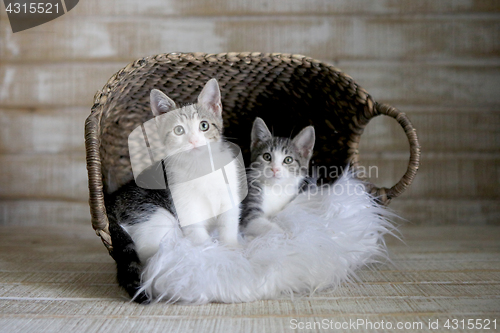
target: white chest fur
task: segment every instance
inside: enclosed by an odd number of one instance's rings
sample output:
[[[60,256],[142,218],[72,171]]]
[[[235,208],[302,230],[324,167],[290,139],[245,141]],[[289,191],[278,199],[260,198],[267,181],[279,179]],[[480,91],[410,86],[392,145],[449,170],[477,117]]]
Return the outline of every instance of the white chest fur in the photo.
[[[169,181],[169,186],[181,226],[185,226],[203,221],[217,216],[231,209],[236,208],[241,200],[239,197],[241,183],[238,177],[237,160],[234,160],[220,169],[203,176],[188,181],[177,183]]]
[[[272,217],[281,211],[289,202],[295,198],[299,191],[298,190],[300,179],[291,179],[287,181],[279,184],[269,185],[264,185],[262,189],[262,209],[266,217]]]

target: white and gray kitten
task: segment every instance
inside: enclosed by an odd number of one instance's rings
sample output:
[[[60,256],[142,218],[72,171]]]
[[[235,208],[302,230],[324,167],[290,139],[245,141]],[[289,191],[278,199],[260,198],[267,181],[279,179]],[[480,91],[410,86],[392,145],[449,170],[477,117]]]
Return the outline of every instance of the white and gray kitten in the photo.
[[[273,136],[261,118],[256,118],[253,125],[251,136],[251,164],[247,173],[248,187],[248,195],[243,203],[241,224],[244,235],[255,236],[271,231],[284,232],[279,226],[270,220],[299,194],[307,179],[307,175],[310,159],[312,155],[315,139],[315,133],[313,125],[306,127],[292,139]]]
[[[210,158],[218,160],[212,162],[217,164],[220,160],[231,161],[235,159],[228,145],[221,143],[223,126],[221,97],[219,87],[215,79],[211,79],[205,86],[199,96],[197,103],[179,108],[174,101],[157,89],[151,91],[151,107],[156,120],[159,136],[163,142],[167,159],[165,165],[169,185],[174,201],[177,214],[184,234],[196,244],[202,243],[210,239],[210,231],[217,229],[220,240],[223,244],[234,247],[238,247],[238,227],[240,215],[239,207],[241,187],[246,185],[238,167],[237,163],[228,163],[223,169],[225,175],[234,195],[232,199],[227,196],[228,188],[226,182],[221,182],[221,175],[214,172],[207,175],[198,181],[192,179],[203,172],[210,163],[206,148],[211,146]],[[186,226],[185,221],[191,223]]]
[[[119,284],[138,302],[144,302],[148,300],[145,294],[135,295],[140,286],[140,277],[145,261],[157,252],[161,239],[178,224],[180,215],[201,222],[182,226],[183,234],[197,244],[205,242],[211,238],[210,231],[217,229],[221,243],[234,247],[239,247],[238,232],[240,213],[239,205],[246,189],[244,169],[239,170],[232,164],[224,168],[227,183],[221,182],[220,177],[204,177],[202,182],[186,182],[202,164],[199,160],[187,157],[181,153],[186,151],[201,152],[207,144],[218,150],[211,152],[228,161],[234,160],[233,151],[226,150],[222,134],[223,127],[221,97],[219,87],[216,80],[212,78],[204,87],[197,99],[197,103],[180,107],[171,99],[159,90],[152,90],[150,97],[151,107],[165,158],[161,163],[160,170],[164,165],[168,176],[168,186],[163,189],[154,189],[141,187],[133,180],[105,198],[113,249],[111,253],[117,264],[117,276]],[[232,185],[233,202],[227,202],[228,183]],[[172,181],[183,184],[177,188],[171,186]],[[205,220],[205,216],[213,216]],[[245,187],[244,193],[240,187]],[[234,208],[225,209],[229,206]]]

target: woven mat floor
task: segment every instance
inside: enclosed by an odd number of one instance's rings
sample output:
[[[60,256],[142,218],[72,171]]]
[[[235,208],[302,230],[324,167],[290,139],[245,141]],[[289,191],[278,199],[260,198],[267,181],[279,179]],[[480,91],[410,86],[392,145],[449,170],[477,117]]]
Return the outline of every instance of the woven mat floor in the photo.
[[[469,332],[467,320],[497,320],[496,331],[500,330],[500,227],[450,226],[431,227],[411,226],[402,229],[406,244],[390,237],[388,241],[393,263],[380,265],[359,272],[359,282],[344,285],[334,290],[303,298],[262,301],[243,304],[212,304],[200,306],[188,306],[157,304],[146,306],[129,303],[116,284],[114,263],[89,226],[69,226],[56,228],[38,227],[0,227],[0,332],[160,332],[333,332],[336,327],[343,327],[352,332],[391,331]],[[454,318],[458,326],[453,330],[444,326],[448,320],[451,326]],[[402,324],[411,329],[397,330],[398,323]],[[429,323],[437,323],[440,329],[429,328]]]

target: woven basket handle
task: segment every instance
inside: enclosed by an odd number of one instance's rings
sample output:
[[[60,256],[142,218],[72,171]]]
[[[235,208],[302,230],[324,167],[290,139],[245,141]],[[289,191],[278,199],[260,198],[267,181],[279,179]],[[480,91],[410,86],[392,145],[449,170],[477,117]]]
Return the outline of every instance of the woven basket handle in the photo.
[[[386,205],[391,201],[391,199],[399,196],[411,185],[418,169],[420,160],[420,147],[415,129],[405,113],[402,112],[391,106],[384,104],[375,103],[373,111],[367,119],[368,121],[379,115],[385,115],[394,118],[401,126],[404,130],[410,145],[410,154],[409,163],[406,172],[400,180],[395,185],[390,188],[378,187],[372,184],[372,188],[369,188],[370,193],[377,197],[380,202]],[[354,165],[358,165],[359,161],[356,160]],[[359,155],[355,155],[357,160]]]
[[[91,219],[93,227],[97,235],[101,237],[101,239],[109,252],[112,249],[111,238],[109,231],[109,222],[106,214],[106,210],[104,200],[103,187],[101,169],[101,162],[99,152],[100,142],[98,136],[98,132],[101,113],[94,112],[87,119],[85,125],[86,160],[89,183],[89,202],[91,214]]]

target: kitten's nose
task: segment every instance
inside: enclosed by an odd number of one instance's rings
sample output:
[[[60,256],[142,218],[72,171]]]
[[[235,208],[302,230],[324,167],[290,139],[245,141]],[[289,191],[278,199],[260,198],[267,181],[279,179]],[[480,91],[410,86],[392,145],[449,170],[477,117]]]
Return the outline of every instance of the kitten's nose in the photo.
[[[193,138],[189,140],[189,143],[193,145],[195,147],[199,146],[200,144],[200,140],[197,138]]]
[[[275,175],[280,172],[280,169],[275,167],[272,167],[271,169],[274,175]]]

